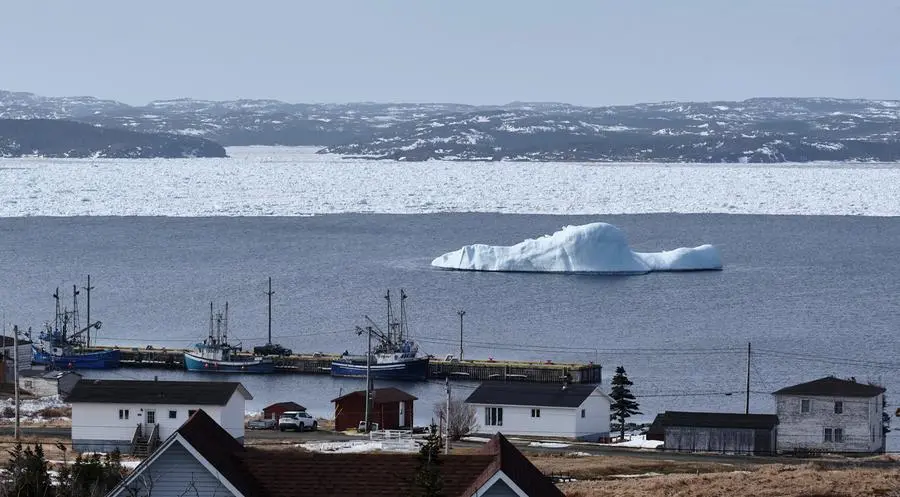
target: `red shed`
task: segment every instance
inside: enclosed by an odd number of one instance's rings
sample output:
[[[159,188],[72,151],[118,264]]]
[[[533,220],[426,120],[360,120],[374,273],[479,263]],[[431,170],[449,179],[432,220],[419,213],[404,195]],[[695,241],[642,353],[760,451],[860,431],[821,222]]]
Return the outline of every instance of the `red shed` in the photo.
[[[263,409],[263,419],[278,419],[284,412],[291,411],[306,411],[305,407],[294,402],[280,402],[268,406]]]
[[[380,429],[390,429],[411,428],[413,424],[413,405],[417,397],[395,388],[375,388],[373,398],[373,408],[369,418],[372,423],[378,423]],[[365,389],[349,393],[332,400],[335,404],[335,430],[340,431],[356,429],[365,418]]]

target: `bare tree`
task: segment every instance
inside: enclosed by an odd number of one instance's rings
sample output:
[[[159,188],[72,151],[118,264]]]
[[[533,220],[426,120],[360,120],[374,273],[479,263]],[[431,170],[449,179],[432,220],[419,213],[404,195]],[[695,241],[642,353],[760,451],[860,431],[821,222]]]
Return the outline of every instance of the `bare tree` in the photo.
[[[451,440],[458,440],[465,436],[477,431],[478,427],[475,408],[468,405],[461,399],[451,398],[450,405],[449,436]],[[440,402],[435,404],[434,409],[435,416],[445,420],[447,423],[446,408],[446,402]]]

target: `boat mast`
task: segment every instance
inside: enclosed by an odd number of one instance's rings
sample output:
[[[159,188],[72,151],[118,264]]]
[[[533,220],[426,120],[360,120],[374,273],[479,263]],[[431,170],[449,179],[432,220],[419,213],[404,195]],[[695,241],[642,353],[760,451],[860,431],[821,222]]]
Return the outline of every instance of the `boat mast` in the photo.
[[[387,305],[387,338],[388,343],[393,343],[393,334],[392,311],[392,307],[391,303],[390,290],[388,289],[385,296],[386,301]]]
[[[93,288],[90,283],[90,275],[87,275],[87,286],[83,288],[86,292],[87,305],[86,309],[87,323],[88,324],[86,340],[86,346],[90,348],[91,341],[90,330],[92,323],[90,317],[90,293]]]
[[[77,285],[73,284],[73,309],[71,314],[72,318],[71,325],[73,333],[73,341],[76,337],[76,333],[80,330],[80,324],[78,314],[78,308],[77,297],[80,293],[77,288]]]
[[[213,306],[213,302],[210,302],[210,310],[209,333],[209,344],[211,347],[214,343],[214,339],[213,335],[214,329],[214,321]]]
[[[225,307],[224,324],[222,338],[222,344],[227,344],[228,322],[228,303],[226,300]]]
[[[404,341],[404,330],[407,326],[406,319],[405,305],[405,301],[408,297],[405,292],[401,287],[400,293],[401,297],[400,302],[400,318],[399,335],[398,342],[401,343]],[[408,328],[405,333],[408,335]]]
[[[268,279],[268,290],[266,293],[268,297],[268,345],[272,345],[272,296],[274,292],[272,290],[272,281],[270,276]]]
[[[50,333],[50,345],[52,349],[54,342],[54,334],[60,332],[60,307],[59,288],[57,287],[53,297],[55,300],[55,316],[54,329]]]

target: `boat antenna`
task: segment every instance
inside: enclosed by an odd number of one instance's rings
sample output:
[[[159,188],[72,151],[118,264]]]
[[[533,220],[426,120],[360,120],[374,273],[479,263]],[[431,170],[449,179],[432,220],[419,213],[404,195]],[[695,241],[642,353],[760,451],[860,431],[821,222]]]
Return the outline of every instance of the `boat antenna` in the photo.
[[[387,307],[387,334],[388,342],[393,343],[392,337],[393,333],[392,326],[392,307],[391,302],[390,289],[388,289],[385,296]]]
[[[268,345],[272,345],[272,296],[274,293],[272,290],[272,281],[270,276],[268,279],[268,291],[265,293],[268,297]]]
[[[209,345],[213,345],[214,337],[213,338],[214,326],[214,325],[213,302],[211,300],[210,305],[210,310],[209,333]]]
[[[228,303],[226,300],[225,304],[224,327],[222,337],[222,342],[223,344],[227,343],[228,323]]]
[[[87,298],[86,309],[87,324],[88,326],[87,331],[86,342],[86,346],[89,347],[91,346],[91,342],[90,329],[92,325],[90,314],[90,300],[91,290],[95,288],[91,286],[90,279],[90,275],[87,275],[87,286],[82,288],[86,291],[86,300]]]
[[[408,297],[404,290],[401,287],[400,292],[401,296],[400,303],[400,333],[399,340],[401,343],[404,339],[404,330],[408,336],[408,329],[406,319],[406,313],[405,302]]]
[[[55,315],[54,330],[51,331],[58,332],[60,327],[60,306],[59,291],[59,287],[57,287],[53,295],[55,302],[56,309],[55,310]]]
[[[78,290],[77,285],[73,284],[73,310],[71,314],[72,318],[71,324],[71,328],[73,331],[73,339],[75,338],[74,335],[80,328],[79,318],[78,313],[78,306],[77,297],[80,293]]]

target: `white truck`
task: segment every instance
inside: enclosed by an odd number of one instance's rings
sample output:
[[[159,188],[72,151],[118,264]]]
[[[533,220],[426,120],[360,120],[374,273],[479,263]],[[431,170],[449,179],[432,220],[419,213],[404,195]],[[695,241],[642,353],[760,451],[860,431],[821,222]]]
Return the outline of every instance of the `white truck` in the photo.
[[[285,411],[280,417],[278,421],[278,427],[280,431],[285,431],[289,429],[298,431],[317,430],[317,421],[305,411]]]

